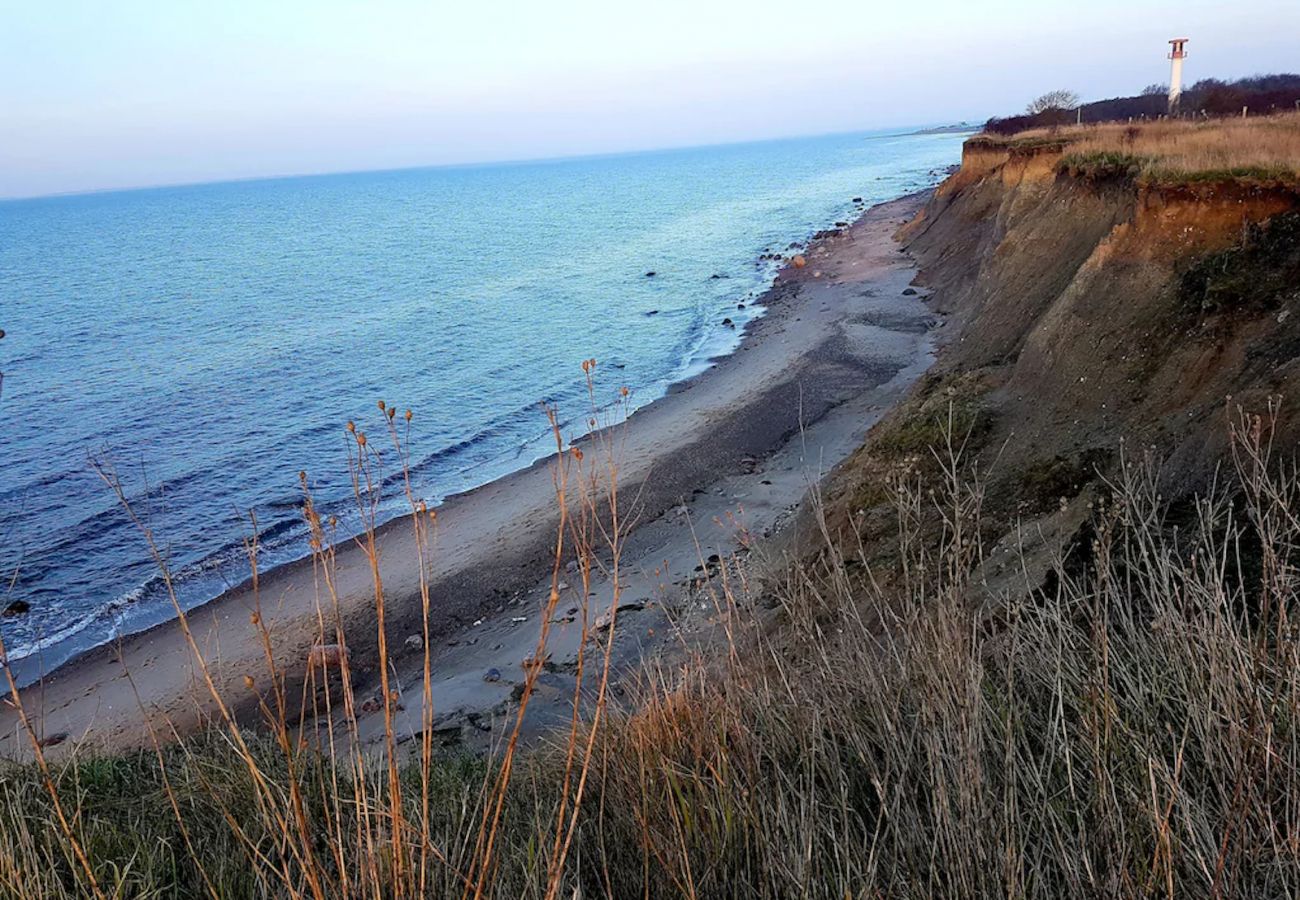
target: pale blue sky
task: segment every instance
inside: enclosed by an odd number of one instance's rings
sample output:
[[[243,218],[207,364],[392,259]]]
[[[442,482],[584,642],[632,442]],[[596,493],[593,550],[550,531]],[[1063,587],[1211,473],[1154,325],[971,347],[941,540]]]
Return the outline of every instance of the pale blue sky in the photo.
[[[563,0],[485,3],[262,0],[255,2],[0,0],[0,197],[275,175],[571,155],[937,122],[1016,112],[1035,93],[1066,86],[1091,99],[1128,93],[1167,77],[1166,38],[1190,36],[1186,80],[1299,69],[1300,2],[1293,0],[930,0],[926,2],[827,0],[812,3],[661,0],[636,6],[617,0]]]

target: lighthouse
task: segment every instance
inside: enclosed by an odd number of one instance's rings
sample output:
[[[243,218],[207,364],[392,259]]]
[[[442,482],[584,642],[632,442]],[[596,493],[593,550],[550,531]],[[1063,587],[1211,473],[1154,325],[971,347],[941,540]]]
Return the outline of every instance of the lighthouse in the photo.
[[[1187,38],[1176,38],[1169,41],[1171,48],[1168,57],[1171,61],[1171,71],[1168,98],[1168,113],[1172,116],[1177,114],[1182,90],[1182,63],[1186,55],[1185,44],[1189,42]]]

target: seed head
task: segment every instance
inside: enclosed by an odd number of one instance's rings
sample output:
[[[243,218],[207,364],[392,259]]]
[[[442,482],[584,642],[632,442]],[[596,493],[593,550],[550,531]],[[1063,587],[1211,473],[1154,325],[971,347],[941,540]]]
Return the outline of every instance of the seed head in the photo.
[[[366,445],[366,435],[363,433],[357,433],[356,439],[358,444],[363,447]]]
[[[412,410],[407,409],[404,415],[405,421],[409,423],[412,419],[413,415]]]
[[[355,423],[352,421],[348,421],[346,425],[346,430],[350,433],[355,433],[356,429]]]
[[[244,675],[244,683],[246,687],[250,691],[254,689],[255,685],[254,678],[250,675]]]
[[[380,410],[385,410],[386,406],[385,402],[383,400],[379,400],[377,405]]]

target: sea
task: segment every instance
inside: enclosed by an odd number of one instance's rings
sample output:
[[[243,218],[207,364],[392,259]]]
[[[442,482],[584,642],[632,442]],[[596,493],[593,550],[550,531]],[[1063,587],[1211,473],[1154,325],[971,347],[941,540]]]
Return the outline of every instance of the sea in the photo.
[[[146,531],[170,571],[182,605],[200,605],[249,576],[245,544],[256,522],[262,571],[307,555],[299,471],[308,472],[317,505],[347,528],[359,528],[348,467],[348,421],[382,434],[378,400],[412,412],[409,464],[415,493],[430,504],[528,465],[549,451],[546,403],[565,420],[581,417],[589,402],[581,361],[596,358],[598,405],[626,386],[632,411],[734,349],[784,255],[867,205],[933,185],[959,157],[962,135],[873,132],[560,160],[296,177],[0,201],[0,609],[5,658],[24,682],[95,646],[175,615]],[[398,487],[390,485],[379,519],[410,510]]]

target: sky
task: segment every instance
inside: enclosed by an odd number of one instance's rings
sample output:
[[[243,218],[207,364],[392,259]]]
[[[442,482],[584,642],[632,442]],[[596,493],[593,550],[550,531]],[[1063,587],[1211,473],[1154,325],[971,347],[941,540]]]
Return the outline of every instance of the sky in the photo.
[[[723,0],[547,0],[452,3],[441,0],[134,1],[0,0],[0,198],[256,177],[591,154],[971,120],[1018,112],[1031,97],[1054,88],[1069,88],[1087,100],[1129,94],[1168,78],[1167,39],[1190,36],[1185,80],[1299,70],[1300,3],[1295,0],[924,0],[821,0],[811,3]]]

